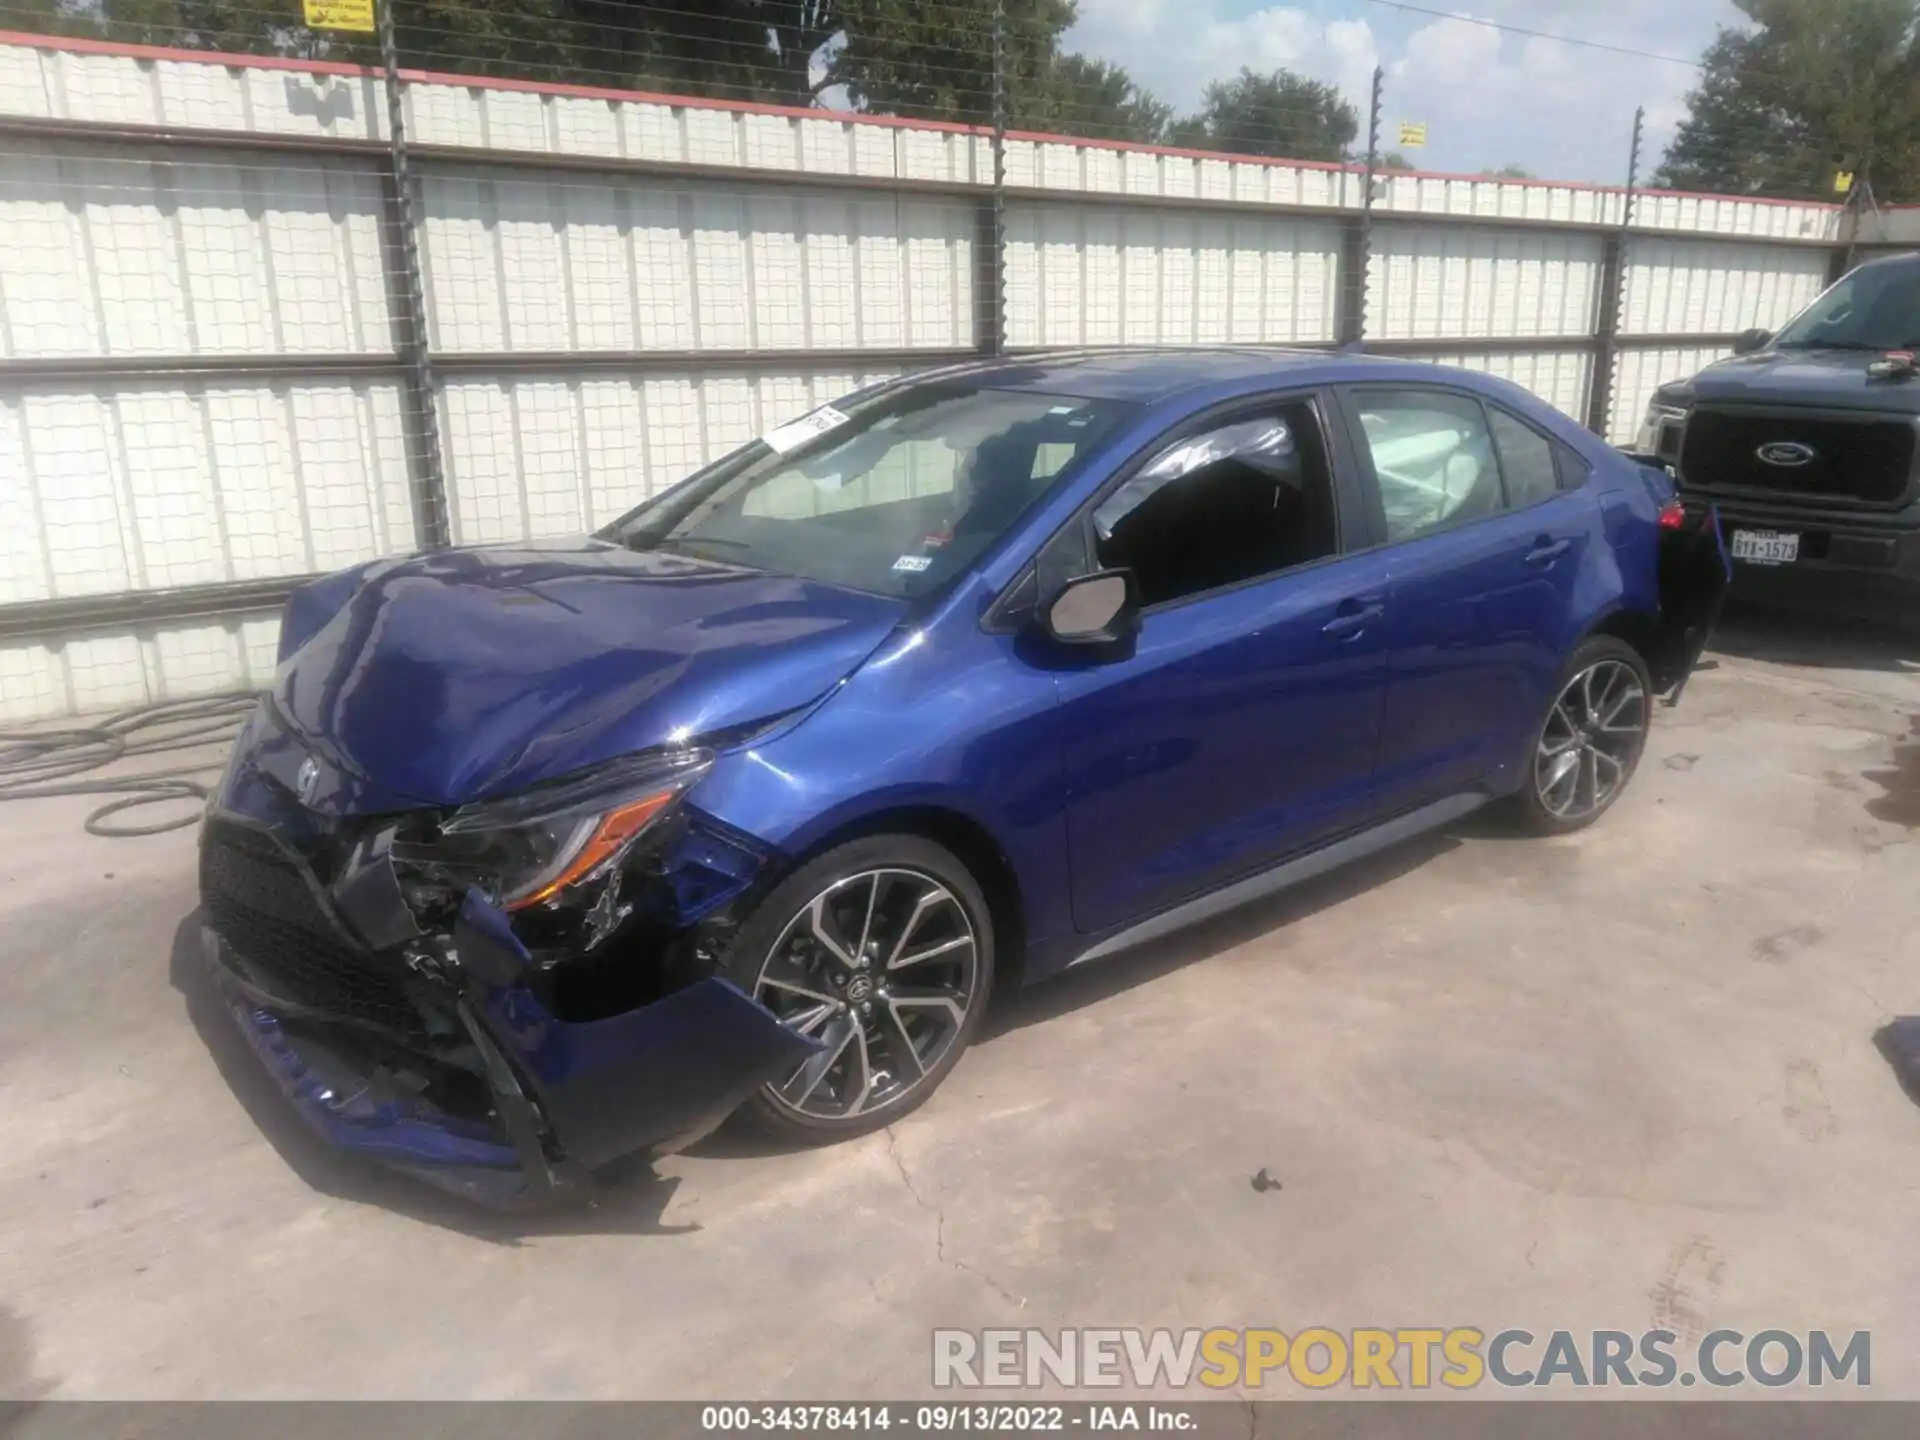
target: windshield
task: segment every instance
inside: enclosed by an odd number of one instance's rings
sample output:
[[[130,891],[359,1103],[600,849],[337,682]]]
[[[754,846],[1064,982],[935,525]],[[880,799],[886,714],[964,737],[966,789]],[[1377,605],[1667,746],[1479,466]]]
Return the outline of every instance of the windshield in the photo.
[[[891,391],[843,410],[827,405],[776,429],[695,483],[641,506],[602,533],[632,548],[668,550],[893,596],[912,597],[933,591],[964,570],[1079,461],[1131,406],[1064,396],[933,384]]]
[[[1775,342],[1776,348],[1807,348],[1826,347],[1880,351],[1911,348],[1920,341],[1920,266],[1902,264],[1865,267],[1843,278],[1781,330]]]

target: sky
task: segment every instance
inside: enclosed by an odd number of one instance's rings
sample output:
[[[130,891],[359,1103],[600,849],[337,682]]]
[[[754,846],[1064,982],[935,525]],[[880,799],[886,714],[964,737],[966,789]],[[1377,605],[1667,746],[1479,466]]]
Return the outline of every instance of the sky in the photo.
[[[1686,111],[1685,96],[1700,77],[1696,68],[1507,33],[1481,25],[1400,10],[1379,0],[1308,0],[1285,6],[1254,0],[1078,0],[1079,20],[1065,38],[1065,48],[1123,65],[1138,83],[1183,113],[1197,106],[1207,81],[1233,75],[1242,64],[1261,70],[1283,67],[1338,86],[1360,113],[1364,147],[1368,92],[1374,65],[1383,66],[1382,149],[1400,149],[1415,168],[1474,173],[1516,163],[1540,178],[1619,183],[1625,179],[1635,106],[1647,109],[1642,176],[1654,166]],[[1428,8],[1685,59],[1697,59],[1721,26],[1743,22],[1730,0],[1420,0]],[[1426,123],[1426,148],[1406,150],[1397,143],[1401,121]]]

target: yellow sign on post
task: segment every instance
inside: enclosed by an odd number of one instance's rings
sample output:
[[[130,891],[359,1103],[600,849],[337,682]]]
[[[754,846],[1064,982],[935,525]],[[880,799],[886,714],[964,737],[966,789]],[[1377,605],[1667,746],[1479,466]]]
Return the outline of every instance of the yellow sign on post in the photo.
[[[1854,172],[1841,170],[1835,172],[1833,184],[1834,193],[1845,194],[1851,191],[1854,181]]]
[[[371,33],[375,31],[374,0],[303,0],[304,23],[312,29],[330,29]]]
[[[1404,148],[1421,148],[1427,144],[1427,126],[1425,122],[1415,122],[1401,121],[1399,125],[1399,147]]]

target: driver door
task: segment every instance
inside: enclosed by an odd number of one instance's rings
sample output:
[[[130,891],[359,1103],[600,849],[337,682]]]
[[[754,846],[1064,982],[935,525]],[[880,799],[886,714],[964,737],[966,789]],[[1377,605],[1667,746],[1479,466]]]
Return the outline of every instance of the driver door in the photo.
[[[1082,932],[1105,932],[1260,869],[1375,815],[1369,782],[1385,672],[1379,637],[1386,610],[1386,570],[1379,554],[1347,556],[1340,549],[1352,502],[1336,483],[1335,432],[1323,423],[1323,396],[1295,394],[1240,405],[1174,433],[1105,491],[1042,557],[1041,575],[1124,569],[1132,573],[1141,613],[1137,631],[1122,644],[1060,659],[1074,919]]]

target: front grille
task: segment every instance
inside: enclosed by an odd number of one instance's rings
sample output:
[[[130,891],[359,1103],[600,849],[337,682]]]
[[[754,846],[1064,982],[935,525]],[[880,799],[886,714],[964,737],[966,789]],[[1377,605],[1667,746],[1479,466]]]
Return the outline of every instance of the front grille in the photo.
[[[396,964],[355,944],[321,907],[298,860],[269,835],[246,826],[210,818],[202,841],[200,874],[202,903],[208,922],[248,966],[261,973],[266,988],[314,1009],[362,1020],[412,1038],[425,1038],[424,1021],[408,996]]]
[[[1687,420],[1680,468],[1683,482],[1691,487],[1739,489],[1891,505],[1902,503],[1909,494],[1915,455],[1915,426],[1907,420],[1872,417],[1797,416],[1790,410],[1767,415],[1697,409]],[[1758,457],[1761,447],[1784,442],[1798,443],[1814,452],[1809,462],[1798,465],[1771,464]]]

